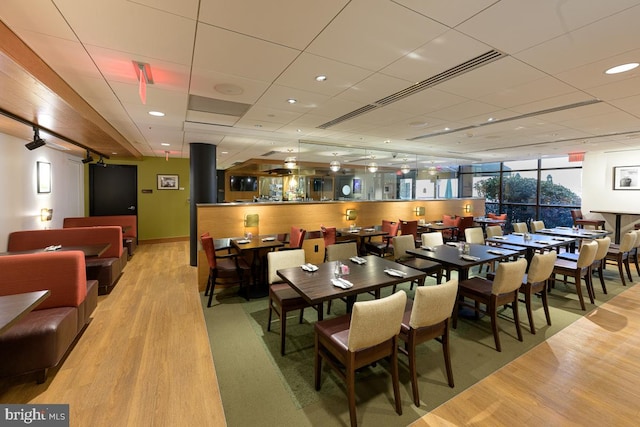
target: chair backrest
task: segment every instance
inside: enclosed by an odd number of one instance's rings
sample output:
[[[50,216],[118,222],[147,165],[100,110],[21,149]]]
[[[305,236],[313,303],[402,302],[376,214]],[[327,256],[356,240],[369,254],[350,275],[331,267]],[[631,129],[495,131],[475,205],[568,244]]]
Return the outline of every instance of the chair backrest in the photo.
[[[486,234],[487,238],[497,236],[502,236],[503,234],[502,227],[498,225],[495,225],[491,226],[487,226],[486,229]]]
[[[584,218],[583,217],[583,215],[580,209],[575,209],[570,211],[573,221]]]
[[[461,235],[465,232],[466,229],[471,228],[473,227],[474,223],[474,218],[471,216],[465,216],[461,217],[458,217],[457,220],[458,233]]]
[[[518,223],[512,223],[513,231],[516,232],[520,233],[524,233],[528,232],[528,228],[526,223],[520,222]]]
[[[636,248],[640,248],[640,229],[634,229],[636,230],[631,230],[636,233],[636,238],[634,246]]]
[[[323,225],[321,225],[321,230],[324,242],[325,247],[327,247],[336,243],[336,227],[326,227]]]
[[[409,326],[413,328],[418,328],[437,324],[451,317],[457,294],[458,284],[458,279],[452,279],[443,284],[435,286],[420,286],[416,288],[413,305],[410,317]]]
[[[545,223],[541,220],[538,221],[532,221],[531,224],[531,231],[534,233],[545,228]]]
[[[414,242],[417,238],[417,220],[413,221],[400,220],[400,230],[402,235],[407,235],[409,234],[413,236],[414,240]]]
[[[596,241],[591,241],[587,243],[584,243],[581,247],[577,262],[577,267],[582,268],[590,266],[594,262],[596,253],[597,252],[598,244]]]
[[[610,237],[606,236],[602,238],[600,238],[595,240],[598,246],[596,252],[595,256],[594,261],[599,261],[606,257],[607,254],[610,246],[611,241]]]
[[[432,247],[444,244],[444,240],[441,232],[437,231],[437,232],[422,233],[421,236],[422,245]]]
[[[289,248],[302,248],[303,241],[306,234],[306,230],[301,228],[293,227],[292,225],[289,240]]]
[[[399,222],[395,221],[386,220],[382,220],[382,225],[381,230],[387,233],[388,233],[388,235],[392,237],[397,235],[399,230],[400,224]]]
[[[406,251],[410,249],[416,249],[415,241],[412,235],[404,235],[396,236],[392,237],[392,242],[394,250],[394,259],[396,260],[410,256]]]
[[[498,265],[495,277],[493,281],[492,290],[492,294],[497,295],[510,292],[516,290],[522,285],[526,269],[528,264],[525,258],[520,258],[516,261],[512,262],[500,262]]]
[[[369,301],[356,302],[353,307],[348,338],[348,350],[353,352],[365,348],[371,347],[384,342],[399,334],[404,313],[407,298],[405,292],[401,290],[387,297]]]
[[[557,251],[549,251],[544,253],[536,253],[532,258],[527,275],[527,282],[532,284],[542,282],[548,279],[553,271],[557,256]]]
[[[268,283],[271,284],[282,281],[277,274],[277,270],[299,266],[305,264],[305,253],[304,249],[293,249],[295,250],[279,251],[275,251],[267,253],[268,273]]]
[[[619,252],[628,252],[633,248],[635,247],[635,243],[637,238],[635,231],[632,231],[625,233],[622,238],[621,242],[619,246]]]
[[[481,227],[472,227],[465,230],[465,242],[472,244],[485,244],[483,231]]]
[[[201,244],[206,254],[208,263],[210,269],[214,269],[217,267],[215,253],[215,248],[213,239],[207,232],[207,235],[202,234],[201,240]]]
[[[357,247],[357,242],[346,242],[348,243],[335,244],[327,247],[327,261],[331,262],[332,261],[343,260],[348,259],[352,257],[358,256]]]
[[[491,219],[504,220],[508,219],[507,218],[507,214],[505,213],[501,214],[487,213],[487,217]]]

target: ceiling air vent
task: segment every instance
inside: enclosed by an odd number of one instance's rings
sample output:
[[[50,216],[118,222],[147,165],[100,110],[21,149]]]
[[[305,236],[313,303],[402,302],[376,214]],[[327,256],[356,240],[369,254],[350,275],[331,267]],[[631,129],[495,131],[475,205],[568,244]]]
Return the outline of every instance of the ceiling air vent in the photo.
[[[282,153],[279,151],[274,150],[261,154],[260,157],[267,157],[275,154]]]
[[[507,56],[506,54],[497,50],[492,50],[485,53],[415,84],[372,103],[318,126],[321,129],[326,129],[337,124],[368,112],[374,109],[382,107],[429,88],[448,80]]]

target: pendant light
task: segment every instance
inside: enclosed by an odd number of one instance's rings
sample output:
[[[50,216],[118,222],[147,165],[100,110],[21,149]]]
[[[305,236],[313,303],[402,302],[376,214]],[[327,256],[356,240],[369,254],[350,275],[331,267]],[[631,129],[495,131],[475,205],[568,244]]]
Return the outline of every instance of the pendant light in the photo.
[[[341,166],[340,162],[336,159],[338,158],[334,158],[334,160],[330,162],[330,170],[333,172],[337,172],[340,170]],[[333,153],[334,157],[337,156],[338,153]]]
[[[406,157],[405,159],[403,159],[405,163],[402,165],[400,169],[403,174],[406,174],[410,172],[411,171],[411,167],[406,163],[407,161]]]
[[[284,159],[284,167],[288,169],[295,169],[297,165],[296,158],[295,156],[291,156],[292,149],[288,149],[288,151],[290,155]]]

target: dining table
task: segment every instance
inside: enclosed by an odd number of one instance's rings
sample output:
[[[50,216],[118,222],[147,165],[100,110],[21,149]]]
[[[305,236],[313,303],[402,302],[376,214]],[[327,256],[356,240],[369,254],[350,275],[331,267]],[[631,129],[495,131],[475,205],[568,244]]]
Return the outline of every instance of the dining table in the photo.
[[[309,271],[300,267],[295,267],[277,270],[277,275],[287,283],[311,305],[320,307],[324,302],[339,298],[345,298],[347,302],[347,313],[351,311],[358,295],[362,293],[373,292],[382,288],[406,282],[417,281],[419,286],[424,284],[426,273],[378,256],[369,255],[362,257],[358,257],[358,263],[349,259],[318,264],[316,271]],[[348,266],[349,273],[341,277],[353,285],[344,289],[333,284],[331,279],[336,279],[335,270],[338,262]],[[323,320],[323,311],[321,306],[318,310],[318,320]]]
[[[450,242],[444,244],[431,247],[427,247],[423,246],[419,248],[407,250],[407,253],[419,258],[437,262],[443,265],[447,273],[447,280],[450,280],[450,271],[455,270],[458,272],[458,281],[469,279],[469,272],[472,267],[502,260],[517,256],[521,253],[518,250],[504,249],[493,246],[477,244],[467,244]],[[464,246],[469,247],[466,254],[464,249]]]
[[[268,295],[267,270],[266,254],[271,251],[284,246],[283,242],[277,239],[277,235],[256,235],[258,236],[230,238],[230,242],[233,247],[237,249],[241,256],[246,256],[250,258],[250,269],[253,286],[247,286],[247,299],[264,297]]]
[[[607,230],[591,229],[585,229],[574,227],[566,227],[558,226],[560,227],[548,228],[544,228],[537,231],[538,234],[550,235],[555,237],[572,239],[568,248],[569,252],[575,252],[575,247],[578,242],[584,239],[597,239],[612,234],[612,232]]]
[[[0,296],[0,334],[3,333],[36,307],[50,295],[50,290],[42,290],[40,291],[28,292],[24,293]]]
[[[84,253],[85,258],[90,258],[99,257],[110,248],[111,244],[109,243],[100,243],[98,244],[74,245],[54,245],[43,248],[33,249],[32,250],[16,251],[0,252],[0,256],[7,255],[34,254],[39,253],[73,251],[80,251]]]
[[[387,232],[381,229],[381,227],[350,227],[348,228],[340,228],[336,230],[338,237],[347,237],[351,236],[355,238],[357,242],[358,254],[362,255],[366,254],[365,243],[370,242],[372,237],[380,236],[384,237],[389,236]]]
[[[620,243],[621,223],[621,216],[640,216],[639,212],[624,211],[614,210],[591,210],[592,213],[606,214],[610,214],[615,216],[615,220],[614,243],[618,244]]]
[[[500,225],[503,229],[506,223],[506,220],[502,220],[498,219],[483,217],[474,217],[473,222],[481,226],[483,230],[483,232],[486,232],[486,226]]]
[[[459,227],[454,225],[446,225],[441,222],[432,222],[428,223],[418,224],[418,233],[437,232],[437,231],[441,232],[445,230],[451,230],[451,234],[452,238],[454,237],[459,238],[458,234],[459,232]]]
[[[525,257],[529,263],[537,251],[544,251],[553,249],[557,250],[560,247],[564,246],[569,248],[574,247],[577,240],[575,237],[564,237],[533,233],[526,236],[524,235],[528,233],[512,233],[501,236],[495,236],[484,239],[485,241],[495,245],[505,244],[511,246],[515,246],[522,247],[525,251]]]

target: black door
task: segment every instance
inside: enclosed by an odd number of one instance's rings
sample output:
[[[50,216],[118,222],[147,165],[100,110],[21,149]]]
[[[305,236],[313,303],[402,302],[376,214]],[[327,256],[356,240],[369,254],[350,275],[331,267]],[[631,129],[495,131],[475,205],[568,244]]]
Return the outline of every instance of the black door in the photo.
[[[89,194],[90,216],[119,215],[137,215],[137,166],[133,165],[114,165],[110,164],[105,167],[97,164],[89,164]]]

